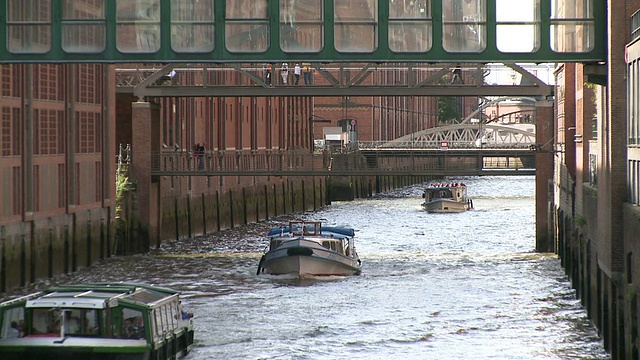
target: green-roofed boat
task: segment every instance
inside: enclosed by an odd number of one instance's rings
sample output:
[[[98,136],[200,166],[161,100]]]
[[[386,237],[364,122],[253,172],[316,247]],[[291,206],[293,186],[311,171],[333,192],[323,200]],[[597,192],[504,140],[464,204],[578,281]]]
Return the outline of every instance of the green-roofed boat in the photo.
[[[178,291],[155,286],[127,283],[95,283],[63,286],[57,287],[0,303],[0,359],[6,360],[17,359],[75,359],[92,360],[103,359],[116,360],[143,359],[148,360],[179,359],[187,355],[193,346],[194,337],[192,315],[182,309]]]

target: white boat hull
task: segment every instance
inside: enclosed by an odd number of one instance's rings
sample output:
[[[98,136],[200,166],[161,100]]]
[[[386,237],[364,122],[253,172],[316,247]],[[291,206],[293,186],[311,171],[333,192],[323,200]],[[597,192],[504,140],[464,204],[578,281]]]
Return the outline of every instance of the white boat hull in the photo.
[[[426,211],[434,213],[454,213],[463,212],[469,209],[469,205],[465,202],[458,202],[453,200],[445,199],[435,199],[435,200],[428,202],[423,203],[422,206]]]
[[[259,273],[264,273],[274,275],[283,275],[287,274],[301,276],[343,276],[356,275],[360,273],[360,260],[356,257],[346,256],[325,248],[315,241],[304,239],[287,240],[283,245],[274,250],[267,252],[263,257],[259,266]]]

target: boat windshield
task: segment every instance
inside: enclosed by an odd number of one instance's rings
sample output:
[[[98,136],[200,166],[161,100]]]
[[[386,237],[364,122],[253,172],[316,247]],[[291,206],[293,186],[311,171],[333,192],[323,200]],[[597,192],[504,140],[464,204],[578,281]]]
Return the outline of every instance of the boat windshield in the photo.
[[[427,200],[438,199],[448,198],[452,198],[454,196],[453,195],[450,189],[445,188],[441,188],[439,189],[431,189],[427,190]]]
[[[96,336],[100,334],[99,310],[95,309],[83,309],[79,308],[67,309],[35,308],[32,310],[31,325],[27,330],[27,336]]]
[[[320,223],[316,222],[290,222],[290,230],[292,234],[297,235],[316,235],[320,233]]]

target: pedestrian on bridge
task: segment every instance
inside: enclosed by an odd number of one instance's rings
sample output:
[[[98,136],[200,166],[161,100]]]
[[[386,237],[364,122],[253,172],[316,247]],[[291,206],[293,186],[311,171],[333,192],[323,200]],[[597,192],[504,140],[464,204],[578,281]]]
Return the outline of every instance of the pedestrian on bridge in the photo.
[[[271,85],[272,81],[272,71],[271,69],[272,65],[270,64],[268,65],[267,66],[264,75],[264,80],[266,85],[269,86]]]
[[[312,83],[312,73],[311,64],[309,63],[303,63],[302,66],[303,77],[304,81],[304,85],[311,85]]]
[[[282,66],[280,73],[281,74],[282,82],[283,85],[287,85],[288,81],[288,65],[287,63],[283,63]]]
[[[301,69],[300,64],[296,63],[294,68],[295,84],[296,85],[300,84],[299,83],[301,73]]]
[[[204,143],[198,147],[198,168],[199,170],[203,170],[204,168],[204,161],[205,147],[205,143]]]

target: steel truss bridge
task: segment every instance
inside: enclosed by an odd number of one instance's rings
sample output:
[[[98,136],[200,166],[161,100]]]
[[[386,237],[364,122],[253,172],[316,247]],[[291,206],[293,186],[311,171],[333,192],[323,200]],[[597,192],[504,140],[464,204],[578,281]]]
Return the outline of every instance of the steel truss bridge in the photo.
[[[311,84],[305,85],[302,78],[298,87],[292,81],[287,85],[279,84],[279,74],[271,74],[272,81],[268,81],[266,75],[272,64],[266,63],[232,64],[170,64],[163,66],[140,66],[119,64],[116,68],[116,90],[121,93],[132,93],[140,99],[147,97],[177,97],[238,96],[242,97],[323,96],[514,96],[547,97],[553,95],[553,88],[531,72],[530,67],[524,67],[514,63],[492,64],[398,63],[310,63],[313,71]],[[489,73],[496,77],[520,77],[519,84],[503,85],[487,83]],[[548,65],[537,67],[548,73],[552,72]],[[456,79],[453,75],[458,70],[462,76]]]
[[[535,134],[535,125],[526,123],[502,124],[464,123],[440,126],[414,133],[389,141],[367,142],[359,142],[359,150],[366,150],[413,149],[436,150],[476,150],[481,147],[487,150],[531,150],[536,143]]]
[[[535,175],[535,156],[540,150],[535,143],[535,133],[505,125],[477,124],[457,124],[426,130],[388,142],[359,142],[350,146],[310,153],[293,153],[275,150],[269,151],[210,151],[198,159],[191,151],[169,151],[153,154],[152,175],[157,176],[361,176],[398,176],[405,175],[424,176],[513,175]],[[479,138],[487,140],[478,143]]]

